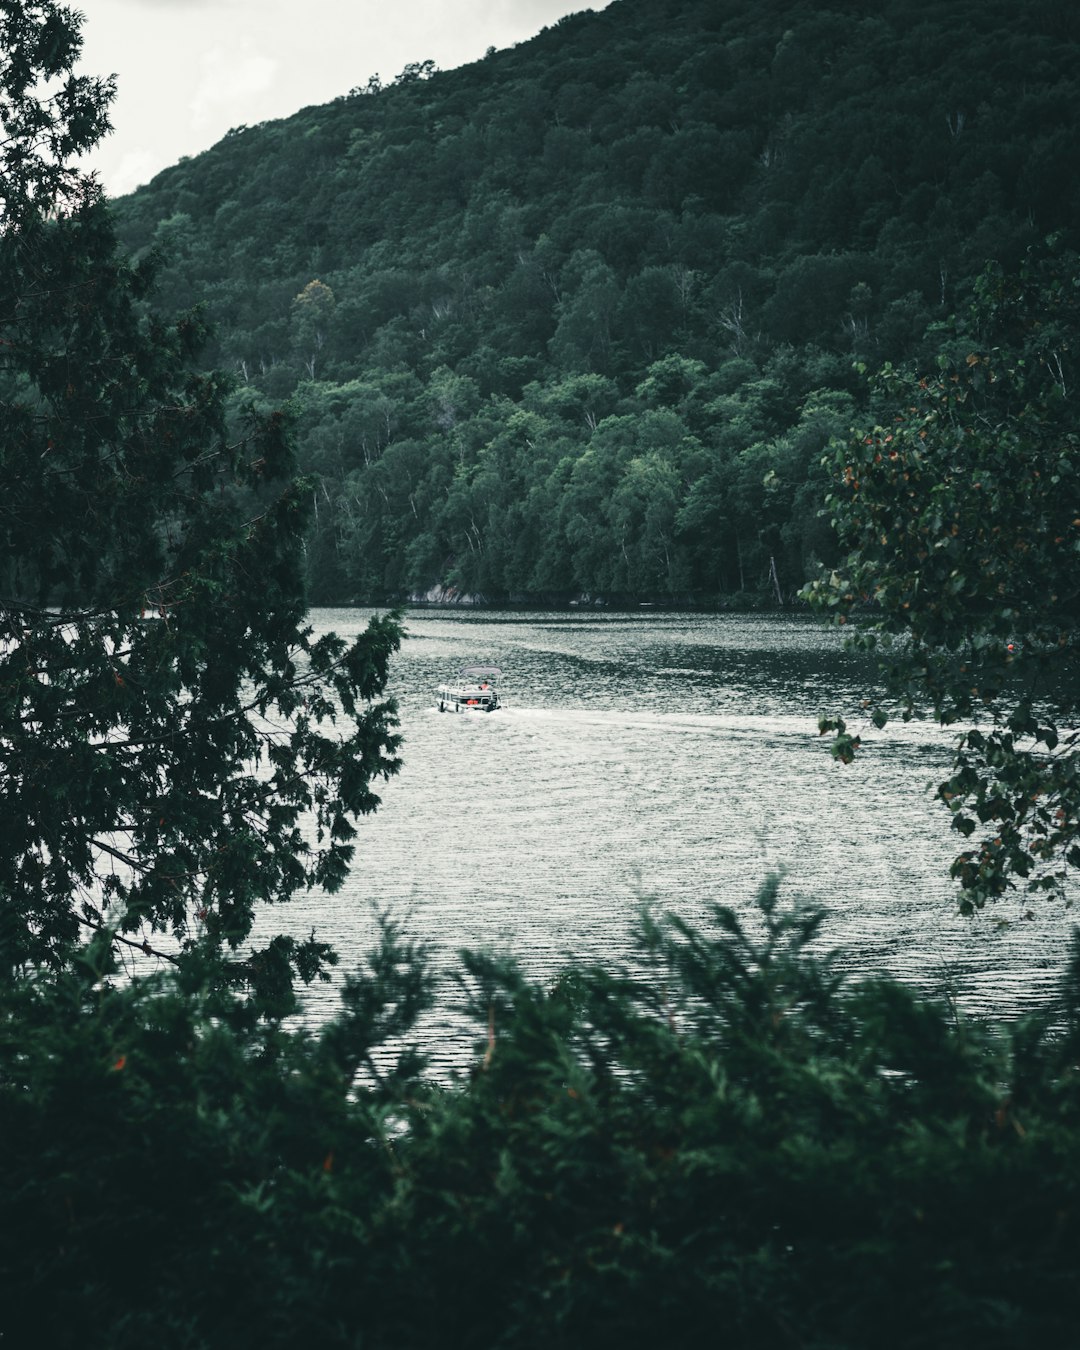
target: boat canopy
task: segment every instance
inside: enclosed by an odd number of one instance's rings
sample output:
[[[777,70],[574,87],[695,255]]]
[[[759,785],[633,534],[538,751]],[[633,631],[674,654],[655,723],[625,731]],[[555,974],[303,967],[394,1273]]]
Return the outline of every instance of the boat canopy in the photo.
[[[475,665],[467,665],[461,669],[460,674],[463,677],[479,679],[484,678],[497,678],[501,676],[501,668],[495,666]]]

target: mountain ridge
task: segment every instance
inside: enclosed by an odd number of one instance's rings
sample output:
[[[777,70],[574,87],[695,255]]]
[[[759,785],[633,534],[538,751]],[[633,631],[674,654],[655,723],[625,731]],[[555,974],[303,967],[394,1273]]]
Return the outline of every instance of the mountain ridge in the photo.
[[[157,243],[172,257],[161,276],[163,305],[206,303],[220,335],[208,358],[236,371],[243,399],[294,401],[302,461],[318,481],[318,517],[309,546],[311,595],[320,600],[387,598],[444,585],[504,598],[598,595],[730,603],[768,594],[773,562],[791,593],[831,552],[829,525],[817,516],[822,448],[868,412],[868,390],[856,366],[929,358],[926,328],[964,305],[972,280],[991,258],[1010,267],[1051,231],[1074,243],[1080,198],[1071,166],[1076,127],[1078,21],[1052,3],[1018,8],[1005,0],[831,4],[616,0],[603,10],[574,13],[517,46],[443,73],[420,61],[387,87],[371,85],[281,121],[239,130],[115,204],[121,235],[136,252]]]

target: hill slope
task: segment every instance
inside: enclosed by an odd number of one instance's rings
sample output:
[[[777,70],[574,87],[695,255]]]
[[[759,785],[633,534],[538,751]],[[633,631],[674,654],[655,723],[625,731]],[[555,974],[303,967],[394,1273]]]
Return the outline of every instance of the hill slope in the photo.
[[[822,447],[859,418],[865,384],[852,365],[917,356],[926,326],[958,307],[988,258],[1009,265],[1051,230],[1075,243],[1080,187],[1073,169],[1080,73],[1080,21],[1066,6],[1010,0],[896,0],[888,6],[845,0],[828,5],[740,0],[617,0],[602,12],[573,15],[529,42],[449,73],[419,61],[385,89],[373,84],[284,121],[239,130],[116,204],[122,235],[133,249],[163,245],[162,304],[208,302],[220,340],[210,357],[238,372],[238,400],[295,398],[303,459],[319,480],[317,526],[310,545],[312,596],[320,601],[383,597],[447,584],[497,597],[595,594],[727,601],[766,589],[772,558],[788,591],[831,549],[828,528],[816,515]]]

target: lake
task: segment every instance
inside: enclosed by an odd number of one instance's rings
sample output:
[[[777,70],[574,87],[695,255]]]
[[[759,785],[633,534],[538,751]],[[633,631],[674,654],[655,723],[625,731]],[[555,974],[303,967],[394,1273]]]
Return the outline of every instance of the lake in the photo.
[[[820,712],[854,713],[872,689],[872,666],[842,648],[841,635],[807,616],[594,611],[520,612],[416,608],[406,615],[407,636],[392,668],[390,690],[400,702],[403,769],[380,789],[384,804],[361,824],[352,874],[337,895],[309,894],[268,915],[272,926],[331,941],[348,969],[372,946],[377,908],[387,911],[433,948],[437,967],[451,966],[457,949],[486,947],[514,954],[530,974],[545,979],[568,960],[617,961],[628,954],[635,920],[645,902],[699,922],[715,900],[753,918],[755,896],[767,874],[784,871],[784,895],[828,908],[823,945],[843,951],[843,965],[858,973],[888,972],[975,1015],[1013,1017],[1053,999],[1072,922],[1060,902],[1041,902],[1029,921],[1020,895],[971,920],[959,916],[947,866],[962,842],[928,788],[945,776],[953,735],[926,721],[861,729],[867,749],[851,766],[834,763],[816,727]],[[501,665],[504,708],[491,716],[439,714],[433,689],[472,661]],[[372,610],[315,610],[314,626],[350,636],[363,629]],[[331,986],[307,997],[314,1016],[335,1005]]]

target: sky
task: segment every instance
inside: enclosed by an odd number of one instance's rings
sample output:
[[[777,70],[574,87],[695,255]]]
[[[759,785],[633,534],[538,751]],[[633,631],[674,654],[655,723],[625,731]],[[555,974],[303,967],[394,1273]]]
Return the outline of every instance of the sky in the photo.
[[[114,130],[83,162],[96,170],[109,196],[124,195],[185,155],[201,153],[233,127],[288,116],[306,106],[329,102],[377,74],[387,84],[410,63],[432,60],[442,70],[480,59],[489,47],[505,48],[532,36],[568,13],[604,9],[610,0],[358,0],[73,0],[73,7],[85,15],[80,73],[117,76],[117,96],[110,111]]]

